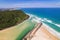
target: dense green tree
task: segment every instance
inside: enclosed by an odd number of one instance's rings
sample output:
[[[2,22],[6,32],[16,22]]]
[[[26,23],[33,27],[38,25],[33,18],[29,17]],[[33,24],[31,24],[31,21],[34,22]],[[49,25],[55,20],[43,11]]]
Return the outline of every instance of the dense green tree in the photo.
[[[22,10],[7,10],[3,11],[0,11],[0,30],[10,27],[22,22],[22,21],[26,20],[29,16],[25,14]]]

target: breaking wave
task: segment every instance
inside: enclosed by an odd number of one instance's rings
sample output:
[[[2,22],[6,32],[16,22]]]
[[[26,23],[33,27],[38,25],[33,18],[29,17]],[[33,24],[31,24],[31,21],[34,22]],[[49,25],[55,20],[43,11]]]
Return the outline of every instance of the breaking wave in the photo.
[[[51,20],[49,20],[46,18],[37,17],[37,16],[30,14],[26,13],[31,16],[30,17],[29,19],[39,22],[45,22],[43,21],[48,22],[57,26],[58,27],[60,27],[60,25],[55,23]],[[44,23],[42,24],[45,25],[47,30],[52,34],[58,37],[59,39],[60,37],[60,32],[55,31],[53,28],[49,27],[50,26]]]
[[[30,19],[35,18],[32,20],[36,20],[37,22],[41,22],[39,21],[43,22],[47,22],[57,26],[60,27],[60,24],[54,23],[53,21],[46,18],[37,17],[37,16],[30,14],[26,13],[26,14],[30,15]]]

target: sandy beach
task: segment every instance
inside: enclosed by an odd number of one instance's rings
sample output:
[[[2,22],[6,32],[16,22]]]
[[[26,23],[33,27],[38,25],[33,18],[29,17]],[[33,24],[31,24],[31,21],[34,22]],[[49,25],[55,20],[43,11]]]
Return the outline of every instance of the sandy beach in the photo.
[[[60,34],[59,36],[60,33],[59,33],[51,28],[47,25],[43,23],[43,25],[37,30],[35,34],[32,38],[31,40],[60,40]],[[36,19],[32,21],[38,21],[36,22],[40,23],[41,19],[43,22],[44,20],[43,21],[40,17],[39,19],[37,16],[30,14],[28,14],[32,16],[30,17],[35,17]]]
[[[51,30],[49,31],[48,31],[50,28],[45,28],[48,26],[44,25],[43,24],[39,27],[40,24],[39,25],[38,24],[36,26],[34,25],[35,23],[41,23],[39,18],[36,17],[35,19],[31,19],[31,20],[29,18],[30,22],[29,21],[23,23],[19,25],[5,30],[6,30],[0,31],[0,40],[15,40],[21,37],[20,36],[22,36],[22,33],[27,31],[27,30],[31,30],[31,27],[37,27],[36,29],[32,29],[35,30],[35,31],[32,32],[33,35],[33,37],[31,38],[31,40],[60,40],[60,39],[58,39],[58,37],[54,35],[53,35],[54,33],[53,34],[50,33]],[[37,31],[36,29],[38,29]],[[23,30],[23,29],[25,29]],[[33,15],[32,15],[33,16]],[[47,30],[48,29],[48,30]],[[20,36],[19,35],[20,35]],[[17,38],[16,38],[17,37]]]
[[[30,40],[59,40],[56,36],[52,35],[47,29],[46,31],[45,25],[42,25],[35,34],[33,38]]]
[[[29,32],[27,31],[29,31],[34,27],[34,23],[33,23],[30,21],[27,20],[22,23],[10,28],[8,28],[4,30],[0,31],[0,40],[19,40],[25,35],[27,35],[25,34]]]

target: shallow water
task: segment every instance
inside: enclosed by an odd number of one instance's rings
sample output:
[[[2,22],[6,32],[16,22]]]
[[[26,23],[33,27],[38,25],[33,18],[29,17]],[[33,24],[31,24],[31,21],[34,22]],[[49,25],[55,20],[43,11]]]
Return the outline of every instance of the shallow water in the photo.
[[[60,8],[22,8],[23,11],[30,14],[36,15],[36,16],[41,18],[45,21],[42,22],[44,22],[52,28],[58,32],[60,32]],[[50,21],[50,22],[49,23],[49,21]],[[57,24],[57,25],[56,26],[56,24]],[[58,27],[58,25],[59,25],[59,26]]]

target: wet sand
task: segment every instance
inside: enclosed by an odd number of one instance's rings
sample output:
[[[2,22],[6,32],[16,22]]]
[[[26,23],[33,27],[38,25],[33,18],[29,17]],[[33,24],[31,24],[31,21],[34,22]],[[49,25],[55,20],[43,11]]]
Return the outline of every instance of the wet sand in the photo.
[[[30,40],[59,40],[56,36],[52,35],[47,29],[46,31],[45,25],[42,25],[35,34],[33,38]]]

